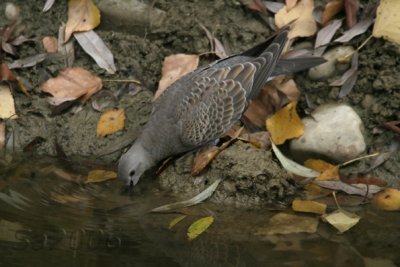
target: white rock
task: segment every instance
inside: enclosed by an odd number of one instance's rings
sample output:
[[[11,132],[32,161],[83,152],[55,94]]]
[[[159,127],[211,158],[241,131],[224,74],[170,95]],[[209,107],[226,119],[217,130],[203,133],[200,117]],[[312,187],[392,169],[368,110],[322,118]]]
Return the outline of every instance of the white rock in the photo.
[[[344,162],[354,158],[361,154],[365,150],[366,146],[362,130],[363,126],[360,118],[356,112],[349,106],[341,104],[329,104],[318,107],[311,115],[311,117],[304,118],[303,121],[305,128],[305,132],[303,136],[298,139],[292,140],[290,144],[290,149],[294,158],[298,161],[301,162],[309,158],[325,158],[340,162]]]
[[[322,56],[328,61],[322,64],[310,69],[308,73],[309,77],[314,80],[321,80],[329,78],[334,76],[334,75],[342,73],[349,68],[351,62],[343,63],[339,63],[336,61],[340,58],[346,57],[354,52],[353,47],[349,46],[340,46],[329,50]]]
[[[5,9],[5,17],[9,20],[13,20],[18,18],[20,14],[20,8],[16,5],[12,3],[7,3]]]

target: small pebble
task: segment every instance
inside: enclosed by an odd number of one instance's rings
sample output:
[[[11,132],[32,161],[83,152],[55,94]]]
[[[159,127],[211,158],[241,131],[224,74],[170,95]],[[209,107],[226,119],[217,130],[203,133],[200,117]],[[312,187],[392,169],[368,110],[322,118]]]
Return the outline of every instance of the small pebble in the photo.
[[[9,20],[14,20],[18,18],[20,14],[20,8],[16,5],[12,3],[7,3],[5,9],[5,17]]]

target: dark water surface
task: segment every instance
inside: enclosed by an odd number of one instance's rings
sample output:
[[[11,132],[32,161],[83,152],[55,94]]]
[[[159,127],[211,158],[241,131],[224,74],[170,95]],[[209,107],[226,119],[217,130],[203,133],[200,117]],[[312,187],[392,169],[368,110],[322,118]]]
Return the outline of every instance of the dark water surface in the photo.
[[[346,233],[341,235],[329,225],[320,222],[317,232],[312,234],[302,233],[270,236],[257,234],[257,229],[267,226],[269,218],[277,212],[262,210],[249,211],[217,206],[207,203],[186,210],[189,215],[171,230],[168,229],[169,222],[179,214],[152,214],[147,211],[153,208],[176,200],[157,189],[156,181],[144,181],[132,192],[126,192],[118,181],[113,180],[97,184],[86,184],[82,182],[88,170],[83,166],[61,164],[51,159],[28,159],[20,160],[2,159],[0,166],[0,266],[266,266],[385,266],[400,266],[400,213],[379,212],[369,207],[358,208],[355,212],[362,217],[360,223]],[[192,241],[187,241],[186,228],[199,217],[212,215],[216,221],[203,235]]]

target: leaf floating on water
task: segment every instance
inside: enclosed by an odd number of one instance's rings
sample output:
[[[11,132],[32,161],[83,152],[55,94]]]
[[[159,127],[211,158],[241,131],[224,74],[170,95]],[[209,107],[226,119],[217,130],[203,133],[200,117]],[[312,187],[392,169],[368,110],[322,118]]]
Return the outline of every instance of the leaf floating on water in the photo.
[[[119,109],[111,110],[106,112],[102,114],[98,122],[96,132],[97,137],[104,137],[108,135],[112,134],[123,129],[125,125],[125,120],[126,118],[124,110],[121,108]]]
[[[172,220],[171,221],[169,224],[168,229],[170,229],[171,230],[174,226],[187,217],[187,215],[183,215],[179,216],[175,218]]]
[[[98,8],[94,4],[91,0],[69,0],[68,5],[68,20],[66,25],[65,34],[65,41],[69,40],[73,32],[82,31],[89,31],[97,27],[100,23],[100,12]]]
[[[284,143],[286,140],[299,137],[304,134],[304,126],[300,118],[297,113],[296,108],[297,102],[291,102],[276,113],[266,121],[266,127],[271,136],[274,143],[279,145]]]
[[[317,229],[319,221],[318,218],[314,217],[303,216],[294,214],[289,214],[284,212],[280,212],[280,213],[273,215],[270,219],[267,226],[258,228],[255,233],[257,235],[271,235],[282,234],[303,233],[301,232],[310,233],[315,233]]]
[[[288,158],[284,156],[280,150],[278,148],[273,142],[271,142],[272,148],[275,154],[285,170],[292,173],[303,177],[312,178],[316,177],[320,175],[320,173],[316,171],[299,164]]]
[[[325,213],[327,206],[326,204],[314,201],[306,200],[295,199],[292,203],[292,209],[295,211],[312,213],[321,214],[321,215]]]
[[[97,33],[92,30],[90,31],[78,33],[74,33],[74,36],[77,40],[80,45],[84,50],[88,54],[93,58],[100,67],[104,69],[109,73],[113,74],[117,71],[114,62],[114,58],[112,53],[101,38],[97,34]]]
[[[89,172],[87,178],[84,182],[85,184],[92,183],[97,183],[106,181],[112,179],[116,179],[117,177],[117,173],[112,171],[102,170],[93,170]]]
[[[79,67],[74,68],[69,68],[62,70],[56,78],[52,78],[43,83],[40,87],[42,91],[49,93],[54,96],[49,99],[49,103],[53,105],[59,105],[67,101],[71,101],[80,98],[83,103],[94,94],[99,91],[102,87],[102,82],[100,78],[94,75],[89,71]]]
[[[0,105],[0,119],[16,119],[17,117],[15,108],[14,99],[8,86],[4,85],[0,85],[0,100],[1,98]]]
[[[200,219],[191,224],[187,232],[188,240],[190,241],[196,238],[209,228],[214,221],[214,219],[212,216],[208,216]]]
[[[392,188],[385,188],[385,190],[375,195],[372,202],[375,206],[383,210],[390,211],[399,211],[400,209],[400,191],[396,189]]]
[[[221,179],[218,179],[212,184],[202,192],[194,197],[188,200],[177,202],[176,202],[158,207],[151,210],[151,212],[166,212],[185,207],[192,206],[198,204],[207,199],[212,195],[221,181]]]
[[[400,1],[396,0],[381,0],[377,12],[376,21],[374,25],[373,34],[374,37],[382,37],[390,41],[400,44],[400,27],[399,29],[400,22],[399,17],[400,19]]]
[[[324,220],[336,228],[341,233],[342,233],[348,230],[357,224],[361,218],[361,217],[356,214],[346,211],[342,209],[339,209],[331,213],[323,215],[322,218]]]

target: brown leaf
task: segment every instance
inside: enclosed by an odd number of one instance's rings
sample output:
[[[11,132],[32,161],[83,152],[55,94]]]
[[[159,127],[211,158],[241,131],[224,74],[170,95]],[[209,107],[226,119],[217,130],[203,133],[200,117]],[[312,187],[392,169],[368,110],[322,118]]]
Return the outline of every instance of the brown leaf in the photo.
[[[47,53],[56,53],[58,49],[58,43],[57,38],[51,36],[47,36],[43,38],[42,41],[44,48],[45,49]]]
[[[326,204],[321,203],[314,201],[307,200],[295,199],[292,203],[292,208],[294,211],[305,212],[320,214],[322,214],[321,215],[325,213],[327,206]]]
[[[326,4],[324,11],[322,15],[322,24],[325,26],[343,9],[344,5],[344,0],[333,0]]]
[[[3,63],[3,64],[0,65],[0,81],[15,81],[16,79],[14,75],[10,69],[9,69],[8,65]]]
[[[286,95],[289,100],[292,101],[298,101],[298,100],[300,96],[300,92],[294,80],[292,79],[285,81],[285,79],[281,79],[277,78],[273,81],[273,85],[280,91],[285,95]]]
[[[266,150],[271,147],[271,142],[270,135],[265,131],[260,131],[262,132],[248,133],[242,134],[238,139],[242,141],[251,143],[253,145],[258,148]]]
[[[82,31],[88,31],[93,29],[100,24],[100,12],[98,8],[94,4],[91,0],[69,0],[68,5],[68,20],[66,25],[65,34],[65,41],[69,40],[73,32]]]
[[[391,121],[389,122],[385,122],[383,126],[388,129],[396,133],[400,134],[400,121]]]
[[[321,173],[315,180],[315,181],[334,180],[339,180],[339,174],[338,169],[339,171],[339,166],[337,165],[333,165],[322,160],[316,159],[309,159],[304,162],[304,166],[308,167]]]
[[[6,128],[5,122],[2,122],[1,120],[0,125],[0,151],[1,151],[5,148],[5,144],[6,140],[5,141],[6,135],[5,137],[6,131],[5,132]]]
[[[317,26],[313,16],[314,3],[313,0],[300,0],[294,8],[289,11],[286,7],[281,9],[276,13],[275,18],[275,22],[279,29],[291,23],[293,23],[288,36],[290,40],[297,37],[307,37],[316,34]]]
[[[124,128],[125,118],[125,114],[123,109],[121,108],[122,109],[117,109],[108,111],[102,114],[98,122],[96,132],[97,137],[104,137],[108,135],[112,134]]]
[[[180,78],[186,74],[194,70],[198,67],[199,61],[199,57],[200,56],[196,55],[177,54],[175,55],[167,56],[164,60],[162,70],[162,77],[159,83],[158,89],[155,94],[153,100],[154,101],[173,83]]]
[[[246,6],[250,9],[258,12],[264,15],[268,15],[268,13],[265,6],[261,0],[239,0],[242,4]]]
[[[64,102],[79,99],[84,102],[94,94],[99,91],[102,87],[102,82],[100,78],[90,73],[89,71],[79,67],[69,68],[62,70],[56,78],[52,78],[48,80],[40,86],[41,90],[45,92],[49,93],[53,95],[53,97],[49,99],[50,104],[54,105],[58,105]]]
[[[376,186],[377,185],[356,184],[348,184],[341,181],[332,180],[330,181],[316,181],[312,182],[322,187],[334,190],[339,190],[344,192],[348,194],[351,194],[370,197],[374,194],[382,190],[382,187]]]
[[[361,184],[372,185],[376,185],[380,187],[384,187],[388,184],[386,182],[378,178],[370,176],[363,176],[348,177],[340,176],[341,181],[342,181],[349,184]]]
[[[359,0],[344,0],[344,4],[346,15],[346,24],[349,29],[353,27],[357,22],[357,16],[359,9]]]
[[[277,112],[271,117],[267,119],[266,124],[267,129],[270,134],[272,139],[275,144],[283,144],[286,140],[299,137],[304,134],[304,126],[301,120],[296,111],[297,102],[291,102],[283,108]]]

